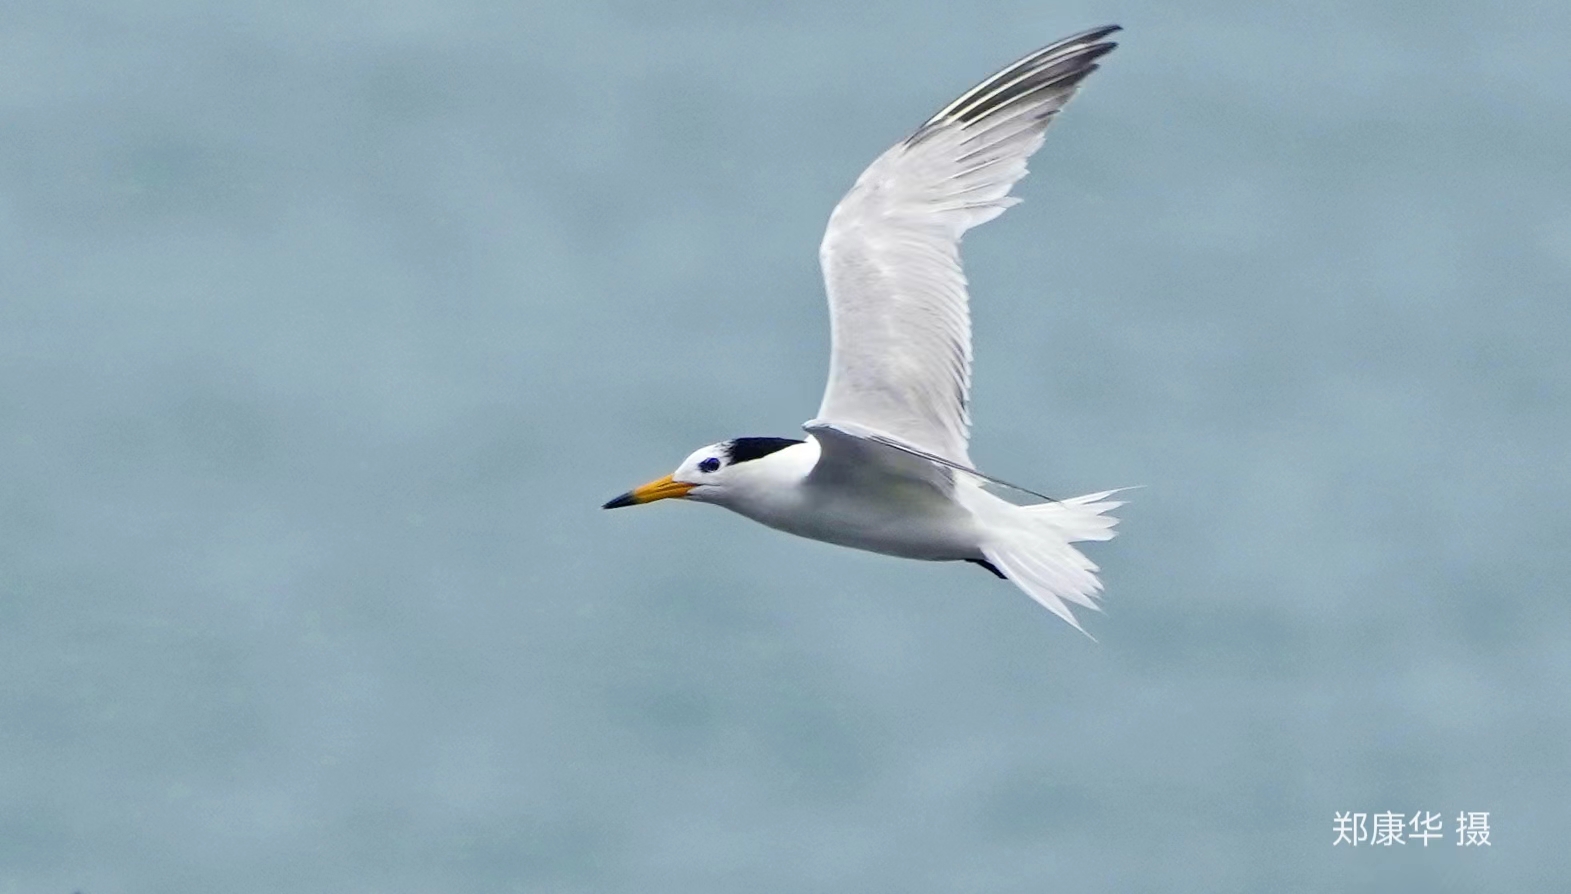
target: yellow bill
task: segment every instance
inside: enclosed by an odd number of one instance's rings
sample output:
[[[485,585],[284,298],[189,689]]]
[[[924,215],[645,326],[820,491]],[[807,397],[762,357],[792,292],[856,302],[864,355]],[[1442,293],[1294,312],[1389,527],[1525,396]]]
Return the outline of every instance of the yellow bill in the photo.
[[[695,485],[676,481],[668,475],[636,488],[605,503],[602,508],[609,509],[648,503],[665,499],[685,497]]]

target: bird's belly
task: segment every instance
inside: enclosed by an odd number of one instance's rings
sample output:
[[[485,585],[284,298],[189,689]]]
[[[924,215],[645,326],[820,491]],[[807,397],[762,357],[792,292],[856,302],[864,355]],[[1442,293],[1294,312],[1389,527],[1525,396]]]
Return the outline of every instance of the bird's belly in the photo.
[[[970,512],[955,502],[923,485],[909,488],[827,489],[807,489],[791,500],[759,506],[731,508],[763,524],[799,536],[853,548],[900,557],[927,560],[955,560],[980,556],[974,520]]]

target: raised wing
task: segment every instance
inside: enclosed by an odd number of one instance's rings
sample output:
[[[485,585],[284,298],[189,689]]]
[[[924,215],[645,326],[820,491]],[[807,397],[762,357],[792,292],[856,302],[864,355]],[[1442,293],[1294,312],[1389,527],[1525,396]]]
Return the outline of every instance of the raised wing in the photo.
[[[960,265],[959,244],[964,231],[994,218],[1020,199],[1009,197],[1011,186],[1027,173],[1026,159],[1042,145],[1047,124],[1115,43],[1102,41],[1119,26],[1105,26],[1067,38],[1027,56],[983,82],[940,111],[903,142],[881,155],[860,177],[832,213],[820,251],[831,313],[832,353],[827,388],[817,417],[821,422],[857,424],[964,467],[971,466],[968,454],[971,341],[966,281]]]

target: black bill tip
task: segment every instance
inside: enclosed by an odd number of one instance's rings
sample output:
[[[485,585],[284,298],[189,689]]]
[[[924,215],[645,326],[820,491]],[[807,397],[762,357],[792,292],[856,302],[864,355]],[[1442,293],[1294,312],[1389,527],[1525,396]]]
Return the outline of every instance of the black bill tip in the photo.
[[[638,502],[631,491],[614,498],[602,505],[602,509],[613,509],[636,505]]]

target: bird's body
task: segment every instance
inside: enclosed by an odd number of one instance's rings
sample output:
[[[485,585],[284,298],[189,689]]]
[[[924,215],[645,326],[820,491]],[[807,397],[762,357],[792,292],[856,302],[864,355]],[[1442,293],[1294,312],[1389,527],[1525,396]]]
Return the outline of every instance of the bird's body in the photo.
[[[934,488],[924,481],[890,474],[879,464],[856,465],[831,478],[813,474],[822,455],[817,438],[811,438],[750,463],[755,486],[715,494],[712,501],[767,526],[807,538],[903,558],[933,560],[981,558],[973,516],[950,495]]]
[[[1078,628],[1066,602],[1094,608],[1101,588],[1093,564],[1070,543],[1113,537],[1110,492],[1021,506],[990,493],[984,485],[999,482],[973,469],[968,453],[971,346],[968,300],[959,260],[960,236],[1019,201],[1008,196],[1051,119],[1114,44],[1103,41],[1117,26],[1084,32],[1035,52],[968,91],[871,164],[832,213],[820,252],[831,309],[832,353],[829,380],[818,417],[805,425],[807,439],[737,438],[700,449],[669,475],[606,503],[611,508],[673,497],[721,505],[760,523],[795,535],[888,555],[921,560],[976,562],[1007,579]]]

